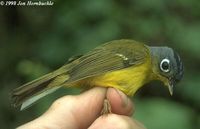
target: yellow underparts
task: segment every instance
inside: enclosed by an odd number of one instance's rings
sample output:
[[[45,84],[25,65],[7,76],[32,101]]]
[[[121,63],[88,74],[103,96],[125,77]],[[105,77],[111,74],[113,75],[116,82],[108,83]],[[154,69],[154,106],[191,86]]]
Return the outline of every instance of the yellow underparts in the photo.
[[[93,77],[92,77],[79,81],[77,85],[82,86],[80,87],[88,86],[92,87],[96,86],[107,87],[112,87],[118,89],[122,91],[129,96],[133,96],[136,91],[146,83],[152,80],[151,74],[152,75],[151,65],[150,61],[145,61],[147,62],[136,66],[134,66],[120,70],[112,72],[109,72],[105,74]]]

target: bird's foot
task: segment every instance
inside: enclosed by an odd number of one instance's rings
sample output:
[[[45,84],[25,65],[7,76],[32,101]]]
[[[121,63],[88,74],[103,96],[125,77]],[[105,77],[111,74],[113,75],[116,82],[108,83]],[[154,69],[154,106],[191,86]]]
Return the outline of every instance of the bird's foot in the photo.
[[[102,108],[101,115],[106,115],[112,113],[111,108],[111,107],[110,103],[108,99],[104,99],[103,110]]]

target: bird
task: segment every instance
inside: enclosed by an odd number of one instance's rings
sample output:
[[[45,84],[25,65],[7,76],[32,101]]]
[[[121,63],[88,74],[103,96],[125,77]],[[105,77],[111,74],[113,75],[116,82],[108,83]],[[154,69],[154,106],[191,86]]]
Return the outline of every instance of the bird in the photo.
[[[106,88],[111,87],[121,91],[128,96],[133,96],[139,88],[150,82],[154,80],[158,80],[164,83],[164,86],[168,87],[169,92],[172,96],[173,92],[173,87],[182,79],[183,75],[183,64],[178,53],[173,50],[172,48],[164,46],[149,46],[141,42],[129,39],[120,39],[107,42],[97,47],[85,54],[71,57],[66,64],[55,70],[45,75],[14,89],[11,94],[12,103],[14,107],[21,106],[20,110],[23,110],[29,107],[38,100],[43,97],[57,90],[62,87],[77,87],[83,89],[89,89],[93,87],[104,87]],[[110,110],[105,112],[111,112]]]

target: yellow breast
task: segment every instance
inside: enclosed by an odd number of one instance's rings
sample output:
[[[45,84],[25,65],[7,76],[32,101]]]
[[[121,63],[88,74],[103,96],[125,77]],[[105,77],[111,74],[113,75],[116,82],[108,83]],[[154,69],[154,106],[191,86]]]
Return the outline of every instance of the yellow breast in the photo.
[[[111,72],[97,76],[85,79],[78,83],[79,86],[81,82],[82,87],[84,85],[86,85],[91,87],[96,86],[107,87],[111,87],[116,88],[122,91],[126,94],[130,96],[134,95],[135,92],[146,83],[150,81],[151,80],[149,76],[151,75],[151,64],[150,60],[146,60],[145,63],[135,66],[134,66],[120,70]]]

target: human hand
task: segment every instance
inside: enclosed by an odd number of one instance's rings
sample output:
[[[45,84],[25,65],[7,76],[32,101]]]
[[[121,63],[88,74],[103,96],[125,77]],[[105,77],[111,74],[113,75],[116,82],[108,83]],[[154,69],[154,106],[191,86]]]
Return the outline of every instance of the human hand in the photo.
[[[85,128],[94,129],[144,129],[144,126],[135,120],[130,117],[134,111],[132,101],[123,93],[113,88],[108,88],[108,90],[104,88],[96,87],[89,90],[79,95],[75,96],[68,95],[61,98],[55,101],[49,109],[43,115],[38,118],[17,128],[20,129],[52,129],[87,129]],[[104,115],[102,116],[100,115],[105,97],[108,99],[112,108],[112,114]]]

